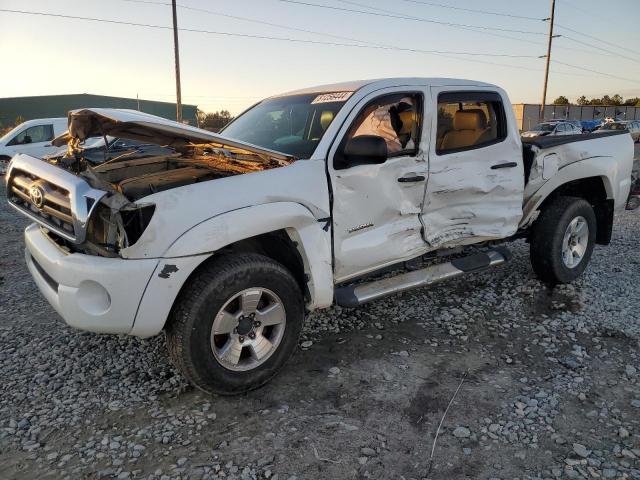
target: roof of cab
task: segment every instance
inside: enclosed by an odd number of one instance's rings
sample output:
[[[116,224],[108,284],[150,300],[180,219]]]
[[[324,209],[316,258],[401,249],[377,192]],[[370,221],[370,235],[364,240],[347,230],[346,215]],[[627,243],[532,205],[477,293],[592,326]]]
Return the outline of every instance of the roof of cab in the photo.
[[[463,79],[443,78],[398,77],[396,78],[388,78],[378,79],[360,80],[330,84],[315,86],[283,93],[274,97],[317,93],[342,92],[354,92],[366,86],[371,86],[381,88],[403,85],[418,85],[441,86],[451,85],[452,86],[479,86],[492,87],[493,85],[479,81]]]

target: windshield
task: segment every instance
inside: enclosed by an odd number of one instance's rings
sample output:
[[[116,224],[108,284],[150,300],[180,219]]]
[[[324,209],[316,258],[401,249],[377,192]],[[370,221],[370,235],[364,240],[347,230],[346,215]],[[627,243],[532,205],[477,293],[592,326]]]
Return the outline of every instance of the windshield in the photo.
[[[255,106],[237,118],[220,133],[227,137],[249,143],[261,147],[285,153],[300,158],[310,158],[325,132],[346,100],[352,92],[338,92],[336,93],[295,95],[268,99]]]
[[[607,123],[599,127],[603,130],[622,130],[626,129],[626,125],[618,123]]]
[[[555,126],[554,124],[542,123],[533,128],[533,131],[543,131],[547,132],[552,131],[554,130]]]

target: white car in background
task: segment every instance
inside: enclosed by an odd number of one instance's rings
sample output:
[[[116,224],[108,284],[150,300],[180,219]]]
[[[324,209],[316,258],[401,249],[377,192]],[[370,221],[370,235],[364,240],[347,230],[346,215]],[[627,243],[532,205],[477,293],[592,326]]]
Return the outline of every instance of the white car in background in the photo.
[[[582,130],[573,124],[568,122],[544,122],[537,125],[532,129],[522,133],[522,137],[529,138],[544,136],[560,136],[581,134]]]
[[[0,175],[4,174],[8,164],[12,157],[20,152],[38,158],[56,152],[58,148],[52,146],[51,142],[55,137],[64,133],[67,129],[67,118],[53,118],[29,120],[15,127],[0,139]]]

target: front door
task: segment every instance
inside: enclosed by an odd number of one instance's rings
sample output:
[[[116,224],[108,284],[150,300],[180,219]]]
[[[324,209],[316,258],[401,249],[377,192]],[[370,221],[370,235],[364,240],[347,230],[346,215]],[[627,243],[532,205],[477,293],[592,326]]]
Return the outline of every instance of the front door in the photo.
[[[39,158],[54,151],[51,147],[51,141],[54,136],[53,124],[43,124],[41,125],[31,126],[16,134],[14,138],[10,140],[6,145],[18,153],[23,153],[34,157]]]
[[[473,91],[452,91],[442,87],[432,87],[431,92],[432,103],[437,104],[437,124],[432,133],[429,160],[430,168],[422,218],[425,226],[424,237],[431,249],[481,242],[486,240],[506,238],[516,233],[522,214],[524,175],[522,150],[510,105],[504,104],[500,93],[487,88],[479,88]]]
[[[416,257],[425,252],[426,245],[422,237],[421,211],[428,168],[425,154],[424,129],[424,89],[420,86],[406,89],[386,89],[366,97],[353,111],[343,126],[329,154],[329,172],[332,184],[333,200],[334,273],[337,281],[343,281],[394,263]],[[379,147],[369,158],[358,157],[358,152],[371,151],[372,145]]]

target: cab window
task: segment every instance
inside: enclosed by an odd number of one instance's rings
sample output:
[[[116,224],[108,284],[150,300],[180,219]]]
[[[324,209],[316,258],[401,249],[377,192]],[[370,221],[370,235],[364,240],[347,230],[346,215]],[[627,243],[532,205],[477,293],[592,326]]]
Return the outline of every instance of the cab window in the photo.
[[[483,147],[497,143],[505,139],[507,135],[506,118],[502,101],[500,95],[494,92],[448,92],[439,94],[436,141],[436,153],[440,155]]]
[[[50,123],[46,125],[39,125],[28,128],[18,134],[9,142],[8,146],[19,145],[25,145],[35,143],[46,142],[52,140],[54,135],[53,127]]]
[[[422,97],[418,94],[412,93],[381,96],[364,107],[352,125],[346,137],[345,142],[355,137],[371,135],[381,137],[385,140],[389,157],[400,156],[412,156],[416,155],[419,142],[419,134],[421,126]]]

